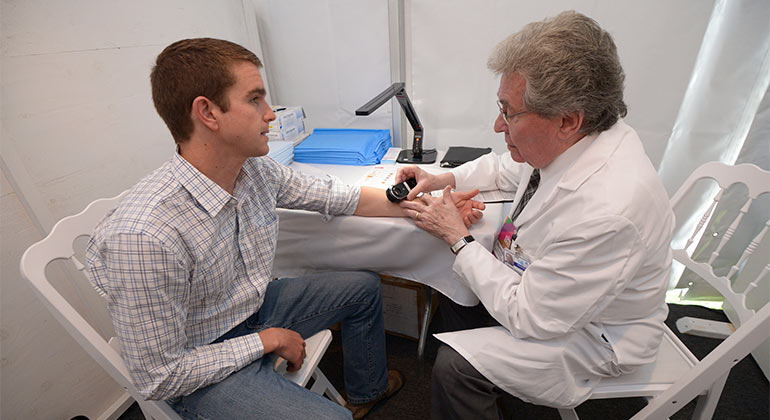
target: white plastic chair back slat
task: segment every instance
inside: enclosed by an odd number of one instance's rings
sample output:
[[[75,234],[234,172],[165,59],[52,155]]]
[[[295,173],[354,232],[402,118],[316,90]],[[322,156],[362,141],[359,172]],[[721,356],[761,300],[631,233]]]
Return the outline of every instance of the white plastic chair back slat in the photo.
[[[770,220],[768,220],[764,227],[760,232],[751,242],[746,249],[739,260],[732,266],[730,271],[726,277],[731,278],[739,269],[744,263],[753,253],[759,245],[762,240],[763,240],[765,235],[770,228]]]
[[[719,275],[715,273],[713,264],[732,237],[753,202],[761,195],[770,192],[770,172],[763,170],[752,164],[741,164],[732,166],[719,162],[708,162],[695,170],[687,179],[671,200],[674,209],[682,199],[692,189],[699,180],[708,178],[716,181],[720,189],[716,196],[722,196],[725,190],[735,184],[742,184],[746,187],[748,198],[733,221],[722,235],[719,243],[706,262],[695,261],[692,256],[692,251],[688,251],[689,245],[681,249],[674,249],[673,254],[675,260],[694,272],[718,291],[736,312],[741,323],[754,315],[759,308],[748,308],[747,297],[748,288],[742,291],[736,291],[733,286],[733,277],[739,272],[741,267],[759,245],[763,238],[770,220],[766,220],[763,227],[746,246],[737,262],[731,265],[729,272],[725,275]],[[750,284],[755,283],[761,278],[756,277]]]
[[[725,300],[735,311],[740,321],[738,329],[700,362],[668,327],[664,326],[664,336],[655,362],[640,367],[633,373],[614,378],[604,378],[595,389],[590,399],[630,397],[647,397],[651,402],[632,418],[636,420],[666,418],[700,395],[693,417],[697,419],[708,419],[712,417],[731,367],[770,337],[770,305],[765,304],[760,308],[749,308],[747,304],[747,294],[756,288],[764,278],[770,276],[770,261],[765,262],[764,268],[747,286],[743,291],[737,291],[732,283],[735,277],[740,274],[745,262],[750,258],[766,258],[770,260],[770,256],[755,255],[754,251],[762,241],[768,230],[769,221],[744,249],[736,263],[732,264],[728,273],[722,276],[715,274],[713,264],[739,227],[751,205],[760,195],[770,192],[770,173],[750,164],[732,166],[717,162],[709,162],[696,169],[670,200],[674,210],[699,179],[710,178],[718,183],[713,200],[697,223],[683,248],[672,249],[673,259],[707,282],[723,296]],[[721,240],[706,262],[695,261],[688,249],[702,234],[725,195],[725,190],[736,183],[744,184],[748,191],[748,199],[723,234]],[[562,419],[578,419],[575,410],[563,408],[559,410]]]
[[[181,420],[180,416],[164,401],[156,401],[144,400],[131,382],[130,375],[120,355],[119,341],[114,337],[107,340],[93,328],[79,312],[52,285],[46,275],[46,267],[52,261],[60,259],[70,259],[78,270],[83,270],[83,263],[75,257],[74,242],[78,238],[90,235],[95,227],[102,218],[118,205],[119,201],[128,192],[124,192],[116,197],[96,200],[91,203],[80,213],[64,218],[57,222],[47,237],[29,247],[22,256],[20,264],[21,275],[32,284],[33,288],[46,307],[63,326],[66,330],[109,375],[137,401],[146,418],[161,420]],[[326,394],[332,400],[344,405],[345,401],[317,367],[332,338],[330,330],[324,330],[306,340],[306,351],[308,355],[300,371],[285,375],[288,379],[304,387],[312,376],[316,380],[315,390],[320,394]]]

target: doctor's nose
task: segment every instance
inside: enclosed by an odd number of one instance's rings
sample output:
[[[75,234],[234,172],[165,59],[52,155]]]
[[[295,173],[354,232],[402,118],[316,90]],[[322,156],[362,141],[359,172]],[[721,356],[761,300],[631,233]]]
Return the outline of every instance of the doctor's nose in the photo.
[[[494,132],[498,133],[505,132],[508,127],[501,114],[498,114],[493,127],[494,131]]]

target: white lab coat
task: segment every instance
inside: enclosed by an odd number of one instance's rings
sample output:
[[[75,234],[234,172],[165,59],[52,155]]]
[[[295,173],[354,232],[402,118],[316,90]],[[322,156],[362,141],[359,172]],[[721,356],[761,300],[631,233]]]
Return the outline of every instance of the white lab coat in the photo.
[[[527,401],[551,406],[572,407],[587,399],[600,378],[632,371],[637,366],[654,360],[662,335],[661,324],[668,314],[664,300],[671,264],[670,243],[674,220],[667,195],[634,130],[621,120],[607,131],[583,139],[541,170],[540,187],[517,219],[518,233],[517,243],[531,258],[531,265],[521,276],[497,259],[486,249],[477,243],[468,244],[457,256],[452,269],[465,281],[501,326],[436,335],[463,356],[483,375],[502,389]],[[506,154],[499,156],[491,154],[453,170],[458,190],[481,188],[517,189],[516,202],[521,197],[533,168],[526,164],[517,164]]]

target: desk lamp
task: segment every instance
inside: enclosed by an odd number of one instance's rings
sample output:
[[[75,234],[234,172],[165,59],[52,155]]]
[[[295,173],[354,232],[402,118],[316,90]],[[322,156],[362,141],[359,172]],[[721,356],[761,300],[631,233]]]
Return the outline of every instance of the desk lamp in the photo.
[[[405,90],[405,83],[401,82],[397,82],[386,89],[367,103],[355,111],[355,115],[365,116],[370,114],[394,96],[395,96],[413,129],[414,133],[413,141],[411,150],[405,150],[401,151],[397,158],[397,163],[426,164],[430,164],[436,161],[437,153],[435,149],[423,150],[422,145],[423,129],[418,117],[409,99]]]

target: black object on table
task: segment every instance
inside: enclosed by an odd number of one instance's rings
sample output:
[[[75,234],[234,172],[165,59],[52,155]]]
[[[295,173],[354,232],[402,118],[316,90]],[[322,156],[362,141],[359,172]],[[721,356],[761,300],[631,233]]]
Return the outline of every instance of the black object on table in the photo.
[[[441,160],[440,165],[441,167],[452,168],[462,165],[464,163],[477,159],[477,158],[486,154],[491,153],[492,149],[490,148],[482,148],[458,146],[449,147],[449,148],[443,159]]]

